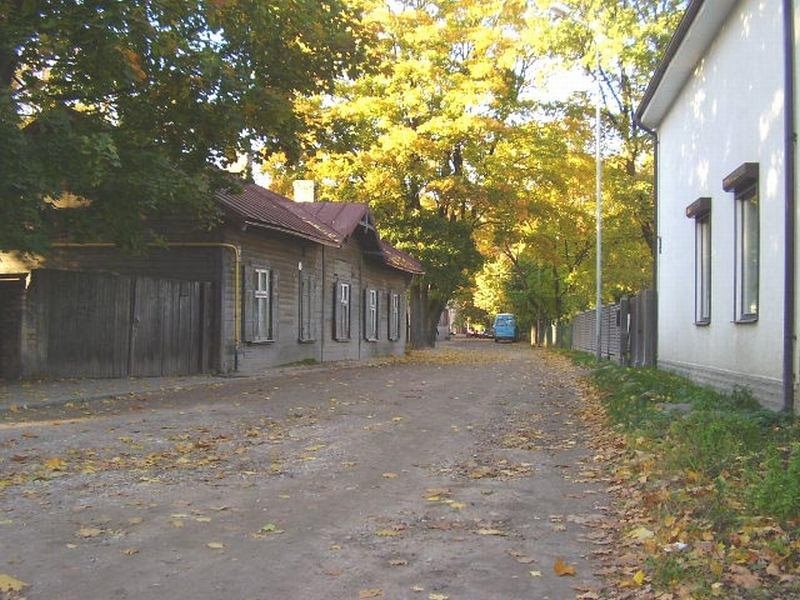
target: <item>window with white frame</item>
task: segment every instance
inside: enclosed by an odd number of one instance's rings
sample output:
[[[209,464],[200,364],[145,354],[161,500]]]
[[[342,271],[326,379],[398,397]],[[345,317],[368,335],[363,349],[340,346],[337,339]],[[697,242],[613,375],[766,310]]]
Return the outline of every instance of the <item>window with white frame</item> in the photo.
[[[254,268],[255,284],[253,292],[253,341],[270,341],[274,340],[273,280],[273,274],[272,269],[262,268]]]
[[[351,284],[347,282],[339,282],[335,283],[334,294],[335,301],[334,306],[335,313],[334,318],[334,339],[341,341],[349,340],[351,336]]]
[[[757,321],[759,313],[760,237],[758,175],[758,163],[745,163],[723,180],[723,189],[734,193],[735,253],[734,317],[737,323],[747,323]]]
[[[400,294],[389,292],[389,302],[388,319],[389,323],[388,332],[388,336],[389,340],[395,341],[400,338]]]
[[[695,309],[694,322],[698,325],[709,325],[711,318],[711,197],[701,197],[687,207],[686,212],[687,217],[693,218],[695,222],[695,284],[694,288],[695,296]]]
[[[365,311],[364,309],[365,328],[364,335],[366,340],[371,341],[377,341],[378,337],[378,291],[374,289],[367,289],[365,292]]]

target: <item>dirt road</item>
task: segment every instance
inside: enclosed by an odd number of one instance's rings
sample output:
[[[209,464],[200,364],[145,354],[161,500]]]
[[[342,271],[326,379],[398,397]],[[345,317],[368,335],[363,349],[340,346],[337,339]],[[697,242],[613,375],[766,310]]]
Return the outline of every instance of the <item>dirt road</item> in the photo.
[[[563,360],[521,344],[499,345],[483,340],[462,340],[410,358],[367,366],[318,370],[269,379],[233,379],[196,389],[6,414],[0,424],[0,572],[29,585],[7,597],[52,600],[179,599],[293,600],[369,598],[455,600],[565,599],[598,587],[591,558],[607,499],[595,475],[579,419],[575,369]]]

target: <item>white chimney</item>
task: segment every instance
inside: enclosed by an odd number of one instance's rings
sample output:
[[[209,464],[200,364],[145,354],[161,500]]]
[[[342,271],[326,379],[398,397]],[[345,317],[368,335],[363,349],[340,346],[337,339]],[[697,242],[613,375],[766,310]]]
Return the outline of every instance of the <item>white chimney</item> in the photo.
[[[304,202],[313,203],[315,199],[315,184],[313,180],[295,180],[293,183],[293,198],[295,202]]]

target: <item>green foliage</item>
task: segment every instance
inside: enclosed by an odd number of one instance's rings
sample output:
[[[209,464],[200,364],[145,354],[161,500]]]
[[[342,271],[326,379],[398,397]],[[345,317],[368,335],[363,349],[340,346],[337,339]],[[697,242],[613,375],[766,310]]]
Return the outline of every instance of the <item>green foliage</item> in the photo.
[[[268,2],[223,0],[99,2],[1,0],[0,5],[0,231],[0,249],[38,251],[46,247],[50,233],[48,225],[65,198],[83,206],[69,215],[70,232],[81,238],[101,237],[132,245],[145,234],[142,223],[146,218],[174,212],[209,219],[212,215],[211,192],[223,183],[216,170],[256,145],[297,152],[297,137],[304,125],[293,108],[294,95],[329,90],[335,75],[352,72],[362,48],[357,10],[339,0],[322,3],[311,0]]]
[[[776,447],[769,450],[765,459],[754,472],[756,476],[751,487],[751,499],[756,508],[762,511],[770,513],[785,521],[800,518],[800,442],[794,442],[788,447]]]
[[[649,440],[666,459],[662,465],[669,475],[680,477],[688,473],[713,484],[714,492],[695,515],[720,531],[731,531],[745,514],[762,514],[772,516],[785,522],[800,518],[800,424],[792,417],[761,408],[748,392],[740,389],[724,394],[692,383],[684,377],[658,370],[625,368],[606,362],[593,367],[592,378],[602,393],[609,418],[632,437]],[[566,353],[580,364],[591,365],[593,359],[584,353]]]

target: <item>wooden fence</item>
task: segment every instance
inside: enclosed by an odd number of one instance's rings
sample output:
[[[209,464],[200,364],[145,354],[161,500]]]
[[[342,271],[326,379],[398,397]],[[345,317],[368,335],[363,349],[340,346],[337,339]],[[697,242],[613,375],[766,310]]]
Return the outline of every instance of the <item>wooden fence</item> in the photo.
[[[619,304],[602,306],[601,337],[601,356],[628,366],[655,366],[657,334],[657,304],[656,293],[651,290],[646,290],[635,296],[622,298]],[[561,338],[569,338],[569,347],[594,354],[597,348],[595,327],[596,319],[595,309],[578,314],[572,321],[569,334]]]
[[[57,376],[109,377],[174,375],[204,372],[210,370],[210,350],[212,339],[212,284],[205,282],[126,276],[105,273],[65,271],[44,269],[34,271],[26,295],[22,329],[21,360],[23,376]]]

